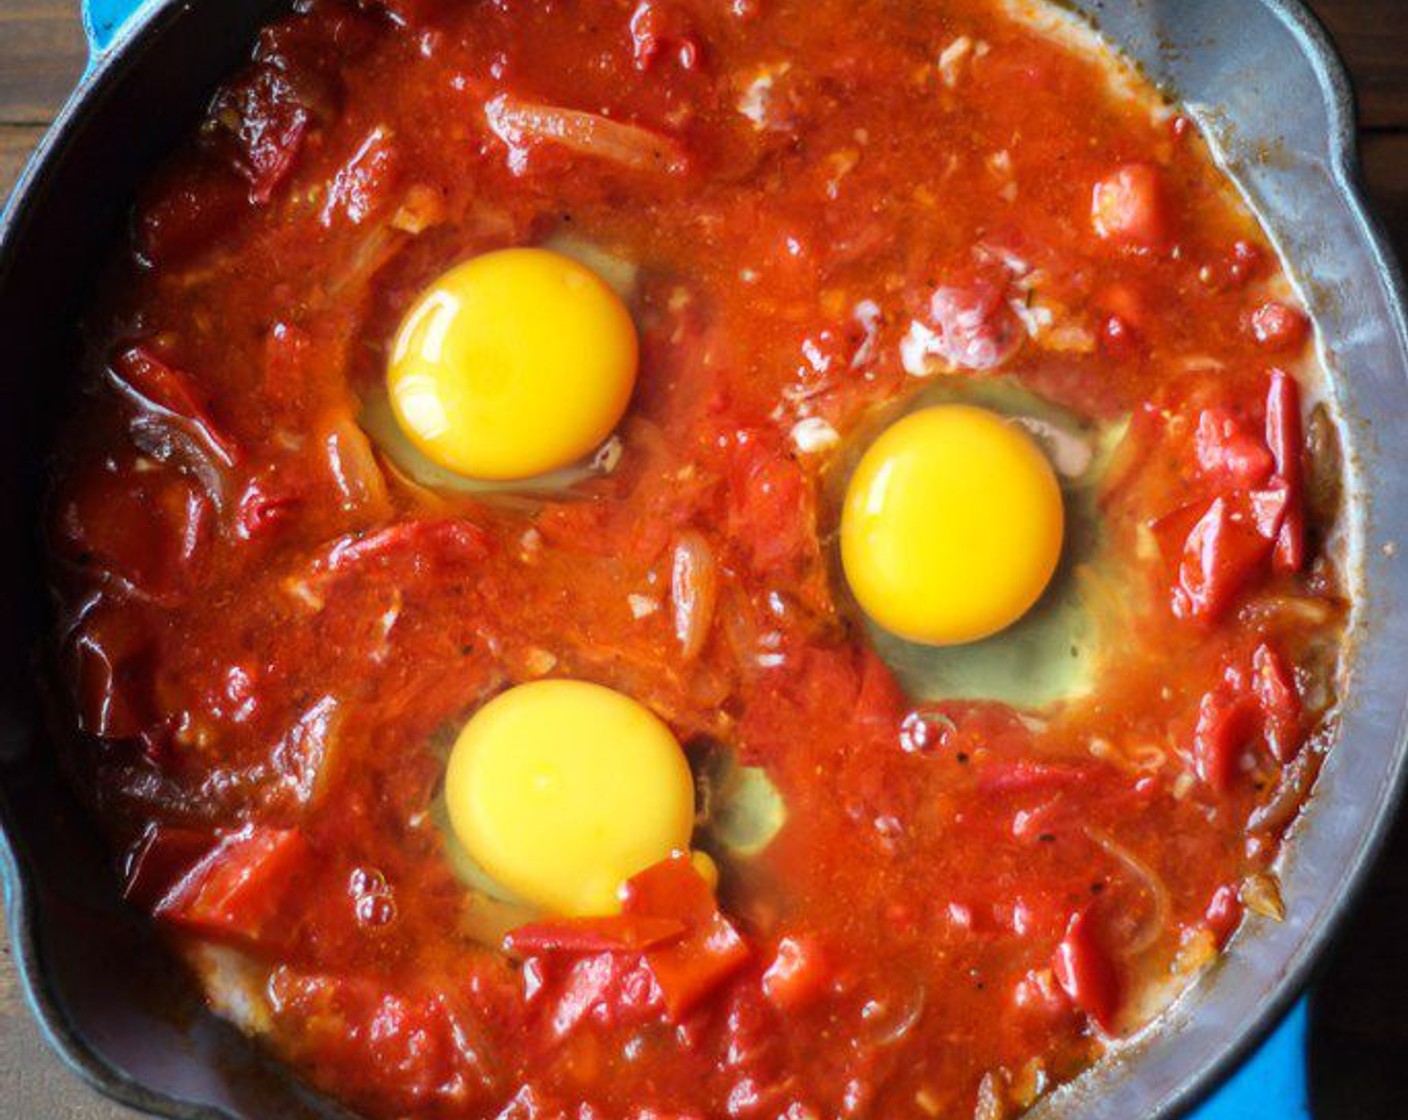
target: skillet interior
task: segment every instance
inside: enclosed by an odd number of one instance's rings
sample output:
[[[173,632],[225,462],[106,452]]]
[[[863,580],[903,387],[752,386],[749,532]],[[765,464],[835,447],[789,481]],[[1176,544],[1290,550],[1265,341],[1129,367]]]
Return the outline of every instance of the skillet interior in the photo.
[[[1402,659],[1395,651],[1408,647],[1408,577],[1386,550],[1408,513],[1408,359],[1401,284],[1355,195],[1349,90],[1322,34],[1298,5],[1277,0],[1157,0],[1113,6],[1085,0],[1075,4],[1197,111],[1301,277],[1314,277],[1305,294],[1320,323],[1346,428],[1356,513],[1348,530],[1364,565],[1341,747],[1331,755],[1311,811],[1298,829],[1284,880],[1290,913],[1283,925],[1249,927],[1217,978],[1179,1006],[1164,1030],[1137,1047],[1139,1059],[1107,1062],[1036,1110],[1039,1117],[1172,1117],[1232,1066],[1300,985],[1382,836],[1404,768]],[[69,108],[11,209],[0,266],[0,361],[7,407],[0,411],[0,453],[5,457],[0,515],[7,549],[0,578],[7,627],[0,650],[0,810],[24,876],[9,875],[11,917],[20,961],[43,1017],[72,1064],[114,1096],[170,1115],[297,1116],[338,1115],[265,1066],[237,1034],[202,1014],[142,927],[119,907],[101,849],[63,785],[42,735],[32,653],[48,622],[36,538],[44,453],[81,341],[72,329],[91,292],[96,270],[120,230],[131,192],[153,160],[190,126],[217,78],[239,60],[256,27],[279,3],[244,0],[238,3],[163,3],[135,39],[121,42],[86,79],[83,105]]]

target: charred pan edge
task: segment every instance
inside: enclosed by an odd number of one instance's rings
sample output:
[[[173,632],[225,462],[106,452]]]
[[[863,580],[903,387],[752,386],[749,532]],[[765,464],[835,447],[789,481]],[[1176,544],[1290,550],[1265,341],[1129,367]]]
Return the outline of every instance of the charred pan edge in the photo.
[[[0,790],[0,872],[14,956],[29,1004],[54,1048],[70,1068],[100,1091],[119,1102],[171,1120],[238,1120],[229,1111],[160,1094],[116,1068],[77,1032],[51,989],[39,938],[35,893],[30,872],[12,837],[13,817],[5,790]],[[1224,1083],[1272,1031],[1315,974],[1330,942],[1338,934],[1381,856],[1404,797],[1408,763],[1408,713],[1401,712],[1394,738],[1396,756],[1391,780],[1331,906],[1331,918],[1313,932],[1257,1018],[1234,1033],[1216,1060],[1191,1076],[1156,1113],[1152,1120],[1173,1120],[1188,1113]],[[1341,195],[1372,256],[1377,273],[1395,311],[1393,329],[1401,351],[1408,353],[1408,288],[1379,221],[1367,208],[1357,139],[1354,95],[1347,71],[1325,28],[1300,0],[1256,0],[1293,34],[1316,78],[1331,118],[1330,151],[1334,176]],[[0,284],[15,266],[13,244],[44,193],[54,163],[62,157],[92,104],[114,89],[146,45],[179,18],[194,0],[165,0],[142,10],[140,17],[123,26],[91,64],[25,168],[0,219]]]

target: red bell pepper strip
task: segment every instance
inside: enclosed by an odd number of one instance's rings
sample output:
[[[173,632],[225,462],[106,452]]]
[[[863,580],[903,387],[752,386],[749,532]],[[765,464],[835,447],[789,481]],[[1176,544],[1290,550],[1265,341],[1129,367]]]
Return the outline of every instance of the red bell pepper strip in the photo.
[[[574,918],[531,923],[511,931],[505,939],[505,949],[523,955],[551,952],[610,953],[638,952],[680,939],[689,929],[685,922],[676,918],[624,915]]]
[[[1086,909],[1072,917],[1053,957],[1052,969],[1057,982],[1076,1007],[1087,1014],[1103,1031],[1112,1029],[1121,998],[1121,982],[1116,964],[1099,940],[1091,912]]]
[[[208,831],[154,823],[148,827],[125,859],[123,896],[130,902],[149,912],[157,906],[168,893],[211,850],[217,839]]]
[[[1251,686],[1258,700],[1267,745],[1278,762],[1286,764],[1294,758],[1301,746],[1301,701],[1293,674],[1279,653],[1264,642],[1253,653]]]
[[[188,376],[172,368],[144,347],[134,346],[121,353],[112,364],[113,378],[128,397],[146,409],[167,415],[183,427],[224,467],[233,467],[239,460],[239,447],[212,421]]]
[[[1234,695],[1221,689],[1205,694],[1202,700],[1194,736],[1193,751],[1194,767],[1199,777],[1219,792],[1229,790],[1236,775],[1238,754],[1257,731],[1259,712],[1254,698],[1246,694]]]
[[[1301,501],[1303,439],[1298,385],[1294,378],[1282,370],[1272,368],[1266,403],[1266,442],[1276,462],[1276,473],[1286,489],[1285,513],[1276,536],[1272,563],[1276,570],[1287,572],[1299,571],[1305,562],[1305,532],[1304,513]]]
[[[985,794],[1001,794],[1068,789],[1085,783],[1091,775],[1089,768],[1078,766],[1058,765],[1024,760],[1010,763],[996,763],[985,766],[978,774],[976,784],[978,791]]]

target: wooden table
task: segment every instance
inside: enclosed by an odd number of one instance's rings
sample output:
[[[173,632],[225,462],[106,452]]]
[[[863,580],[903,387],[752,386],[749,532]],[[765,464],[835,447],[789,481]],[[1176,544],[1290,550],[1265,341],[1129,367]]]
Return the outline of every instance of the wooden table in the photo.
[[[1318,1115],[1325,1120],[1397,1120],[1408,1114],[1400,1087],[1402,1070],[1408,1067],[1408,825],[1403,826],[1367,900],[1345,934],[1316,997],[1313,1020],[1312,1069]],[[1335,36],[1351,67],[1360,97],[1363,154],[1370,191],[1395,240],[1401,258],[1408,260],[1408,0],[1311,0]],[[0,195],[4,195],[83,67],[85,51],[74,0],[0,0]],[[45,1047],[19,993],[6,946],[0,950],[0,1114],[17,1117],[116,1120],[137,1114],[99,1098],[76,1081]]]

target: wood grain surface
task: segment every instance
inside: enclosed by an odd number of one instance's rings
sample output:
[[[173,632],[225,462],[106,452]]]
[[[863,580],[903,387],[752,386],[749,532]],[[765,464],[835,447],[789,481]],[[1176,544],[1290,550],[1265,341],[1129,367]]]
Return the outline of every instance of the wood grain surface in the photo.
[[[1368,899],[1345,932],[1315,1001],[1312,1054],[1317,1116],[1324,1120],[1400,1120],[1408,1111],[1402,1099],[1402,1071],[1408,1067],[1408,828],[1402,826]],[[1364,165],[1371,196],[1402,257],[1408,260],[1408,0],[1311,0],[1345,55],[1359,96]],[[0,198],[4,196],[83,68],[85,51],[75,0],[0,0]],[[100,1098],[72,1076],[46,1047],[22,999],[6,944],[0,951],[0,1117],[79,1120],[130,1120],[138,1114]]]

